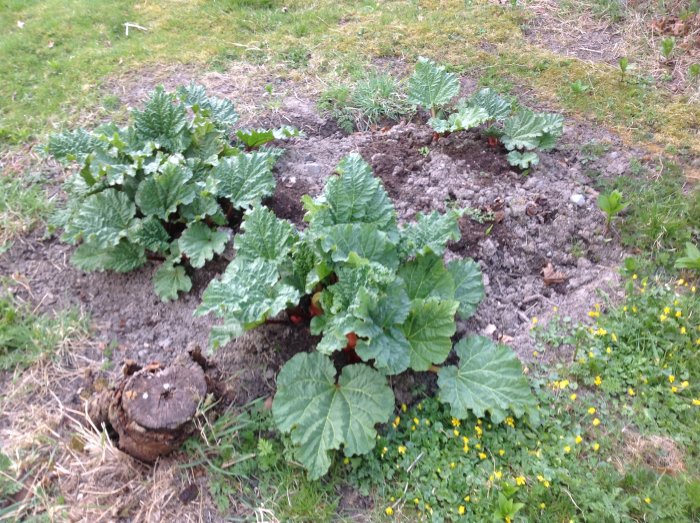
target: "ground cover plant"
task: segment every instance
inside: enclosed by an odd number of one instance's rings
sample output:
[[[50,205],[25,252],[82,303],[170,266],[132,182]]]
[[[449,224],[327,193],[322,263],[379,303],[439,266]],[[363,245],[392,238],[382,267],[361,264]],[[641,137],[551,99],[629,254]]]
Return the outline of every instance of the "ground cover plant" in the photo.
[[[191,85],[168,94],[161,86],[151,94],[143,109],[133,111],[133,125],[121,128],[108,123],[91,132],[82,129],[51,135],[47,147],[48,153],[58,160],[77,162],[79,169],[68,178],[64,187],[68,197],[67,205],[57,214],[55,225],[63,229],[62,240],[79,245],[72,257],[72,262],[84,271],[109,270],[125,273],[143,266],[149,258],[164,261],[154,276],[155,291],[164,300],[175,300],[180,292],[189,292],[192,284],[186,268],[201,268],[217,254],[221,254],[230,238],[230,232],[220,229],[237,225],[241,212],[273,193],[275,184],[272,168],[281,151],[274,149],[261,149],[267,142],[299,134],[293,128],[237,130],[234,146],[229,144],[229,133],[239,118],[230,100],[208,97],[203,87]]]
[[[491,88],[482,89],[467,99],[463,98],[456,102],[453,112],[447,114],[446,107],[459,92],[459,83],[456,74],[447,72],[445,68],[428,59],[420,58],[409,83],[409,101],[429,111],[431,115],[429,125],[439,134],[468,130],[485,124],[489,126],[484,132],[489,138],[489,142],[495,145],[500,141],[509,152],[507,156],[509,164],[525,170],[540,162],[536,150],[547,150],[552,149],[563,132],[563,116],[551,113],[536,113],[522,106],[514,110],[511,103],[500,96]]]
[[[458,220],[463,213],[456,209],[443,214],[418,215],[415,222],[399,228],[393,206],[379,180],[373,177],[370,166],[358,155],[348,155],[338,164],[338,175],[328,180],[323,195],[316,199],[304,198],[308,228],[302,232],[260,206],[247,212],[235,242],[237,255],[220,281],[213,281],[205,292],[198,314],[212,313],[223,318],[223,324],[212,329],[212,344],[217,347],[289,309],[289,319],[297,324],[310,317],[311,332],[322,336],[315,352],[295,355],[280,371],[272,409],[277,428],[290,434],[298,449],[297,457],[315,479],[326,473],[332,461],[329,452],[342,446],[345,456],[365,454],[375,446],[375,425],[388,420],[395,400],[385,378],[408,370],[437,372],[440,399],[451,406],[454,417],[465,418],[471,410],[482,416],[487,410],[495,421],[504,419],[508,413],[536,421],[536,408],[518,361],[512,351],[484,337],[473,336],[462,340],[454,347],[460,363],[437,368],[451,354],[456,315],[465,320],[473,314],[484,293],[480,269],[473,260],[454,260],[447,264],[442,260],[448,240],[459,240]],[[348,351],[351,361],[372,363],[374,368],[358,362],[344,367],[338,377],[331,356],[338,351]]]

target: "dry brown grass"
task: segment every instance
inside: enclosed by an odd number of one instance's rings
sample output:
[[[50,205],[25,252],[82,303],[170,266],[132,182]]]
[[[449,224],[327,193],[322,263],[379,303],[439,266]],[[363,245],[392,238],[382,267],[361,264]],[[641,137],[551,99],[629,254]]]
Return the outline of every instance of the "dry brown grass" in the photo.
[[[654,435],[645,436],[633,431],[625,431],[621,443],[621,451],[615,461],[615,465],[619,472],[623,473],[631,467],[641,465],[649,467],[659,474],[670,474],[674,475],[685,471],[684,456],[676,442],[671,437]]]

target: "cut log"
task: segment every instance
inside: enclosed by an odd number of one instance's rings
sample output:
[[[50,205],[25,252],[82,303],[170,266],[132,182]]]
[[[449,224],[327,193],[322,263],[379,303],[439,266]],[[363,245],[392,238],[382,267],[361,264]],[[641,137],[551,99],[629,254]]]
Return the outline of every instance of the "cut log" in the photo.
[[[105,424],[116,436],[118,448],[137,459],[150,463],[178,448],[195,430],[194,418],[209,392],[217,396],[221,393],[217,369],[208,363],[198,350],[166,366],[157,362],[141,367],[133,361],[126,362],[123,369],[123,378],[115,387],[92,399],[87,413],[96,425]]]

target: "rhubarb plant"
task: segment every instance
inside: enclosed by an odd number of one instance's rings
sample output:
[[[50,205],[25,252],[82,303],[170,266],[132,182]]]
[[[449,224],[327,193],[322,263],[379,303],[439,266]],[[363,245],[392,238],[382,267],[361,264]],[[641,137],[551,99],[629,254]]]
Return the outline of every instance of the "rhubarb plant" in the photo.
[[[563,132],[563,116],[551,113],[536,113],[526,108],[521,107],[514,110],[512,104],[492,89],[486,88],[474,93],[471,97],[458,100],[451,112],[445,108],[458,93],[459,87],[458,77],[446,72],[444,68],[427,59],[420,59],[409,82],[409,101],[430,111],[432,116],[427,123],[439,134],[443,134],[467,130],[484,126],[484,134],[489,138],[489,142],[495,144],[499,139],[509,152],[507,158],[510,164],[524,170],[539,163],[539,157],[535,150],[551,150]]]
[[[354,154],[344,158],[318,198],[303,197],[307,227],[301,231],[263,207],[254,207],[245,213],[241,233],[235,237],[236,256],[220,280],[211,281],[196,314],[213,314],[224,321],[212,329],[211,344],[219,347],[248,330],[286,313],[293,324],[309,325],[311,332],[321,338],[313,353],[295,355],[280,371],[272,411],[279,429],[290,434],[297,457],[314,479],[324,475],[332,461],[332,451],[341,449],[345,456],[367,453],[375,445],[375,425],[389,420],[395,399],[386,378],[408,370],[437,372],[441,399],[450,405],[455,417],[464,418],[468,409],[482,416],[487,410],[495,423],[511,414],[534,416],[536,408],[515,353],[484,338],[469,338],[457,345],[457,364],[440,367],[451,353],[457,318],[469,319],[485,294],[479,265],[470,259],[443,260],[447,244],[460,238],[458,222],[464,211],[455,208],[444,213],[418,214],[414,222],[400,225],[393,205],[381,183],[361,156]],[[340,352],[348,364],[338,371],[333,363]]]
[[[230,226],[237,225],[244,211],[272,194],[276,186],[272,169],[282,150],[260,147],[273,140],[298,135],[297,131],[289,127],[276,130],[237,130],[233,144],[228,138],[239,116],[230,100],[209,97],[203,87],[191,85],[170,93],[159,87],[150,96],[143,109],[133,111],[131,124],[123,128],[109,123],[91,132],[82,129],[51,135],[46,150],[60,162],[78,164],[66,182],[67,203],[55,217],[53,225],[63,229],[62,240],[78,245],[71,262],[84,271],[105,270],[127,272],[143,266],[149,258],[163,261],[154,278],[155,291],[164,300],[176,299],[179,293],[191,289],[190,273],[223,252],[230,239]]]

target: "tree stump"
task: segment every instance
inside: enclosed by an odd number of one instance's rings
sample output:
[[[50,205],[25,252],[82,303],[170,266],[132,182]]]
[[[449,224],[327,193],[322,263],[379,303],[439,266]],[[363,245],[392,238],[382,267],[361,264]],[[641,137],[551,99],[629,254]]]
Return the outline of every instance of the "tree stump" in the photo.
[[[197,349],[185,357],[179,358],[167,367],[158,362],[142,367],[132,361],[126,362],[123,369],[123,377],[116,386],[92,399],[88,408],[88,415],[97,426],[104,424],[116,434],[118,448],[139,460],[150,463],[176,449],[194,432],[195,426],[193,421],[200,405],[209,393],[219,396],[221,392],[218,373],[215,367],[209,364]]]

